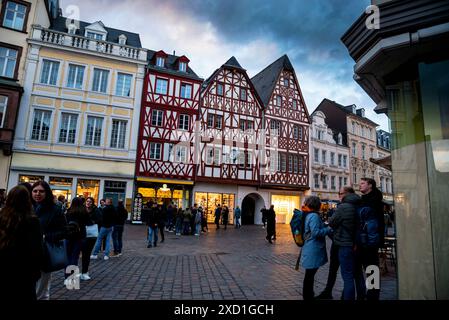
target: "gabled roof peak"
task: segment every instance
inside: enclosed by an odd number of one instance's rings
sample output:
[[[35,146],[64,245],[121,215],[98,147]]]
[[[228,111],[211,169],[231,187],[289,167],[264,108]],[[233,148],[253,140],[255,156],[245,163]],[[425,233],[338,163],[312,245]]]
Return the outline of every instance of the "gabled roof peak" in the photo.
[[[235,68],[243,69],[237,60],[233,55],[223,66],[227,66]]]

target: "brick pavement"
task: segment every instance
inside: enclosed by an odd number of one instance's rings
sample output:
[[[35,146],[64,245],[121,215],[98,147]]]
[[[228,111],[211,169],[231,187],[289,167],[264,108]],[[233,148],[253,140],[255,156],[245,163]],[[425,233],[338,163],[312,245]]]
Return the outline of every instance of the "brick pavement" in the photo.
[[[179,236],[166,232],[166,241],[155,248],[146,248],[146,231],[145,226],[127,225],[124,234],[124,247],[123,256],[104,261],[100,253],[98,260],[91,261],[90,274],[93,280],[81,282],[81,290],[67,290],[63,284],[63,272],[54,273],[51,294],[52,299],[71,300],[152,300],[168,299],[197,300],[208,299],[215,300],[252,299],[295,300],[302,299],[302,283],[304,274],[303,270],[295,271],[294,267],[298,253],[298,247],[293,243],[288,225],[277,225],[277,239],[274,245],[270,245],[265,239],[265,230],[260,226],[244,226],[238,231],[232,226],[226,230],[221,229],[217,231],[211,224],[209,233],[200,237],[188,236]],[[396,299],[396,276],[389,267],[390,273],[382,277],[382,285],[381,298],[387,300]],[[327,280],[328,263],[317,271],[315,289],[316,295],[324,289]],[[335,298],[339,296],[342,289],[342,281],[339,273],[333,294]]]

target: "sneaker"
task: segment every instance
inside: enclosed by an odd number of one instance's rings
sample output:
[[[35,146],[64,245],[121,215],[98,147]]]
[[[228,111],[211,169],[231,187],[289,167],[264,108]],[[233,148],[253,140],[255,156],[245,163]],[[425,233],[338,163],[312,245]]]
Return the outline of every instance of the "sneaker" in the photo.
[[[92,255],[91,254],[90,259],[95,260],[99,257],[96,255]]]
[[[86,280],[84,281],[89,280],[91,279],[91,278],[88,273],[84,273],[86,274],[81,274],[80,277],[81,280]]]
[[[151,248],[152,246],[153,245],[149,244],[148,243],[147,248]]]
[[[109,256],[105,255],[103,259],[105,260],[109,260]]]
[[[111,256],[112,257],[110,258],[119,257],[119,253],[113,253]]]

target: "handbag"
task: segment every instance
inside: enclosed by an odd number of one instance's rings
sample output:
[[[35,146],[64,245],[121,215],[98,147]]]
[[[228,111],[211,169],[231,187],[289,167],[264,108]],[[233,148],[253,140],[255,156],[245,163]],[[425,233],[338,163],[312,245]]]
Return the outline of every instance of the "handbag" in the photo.
[[[56,242],[51,242],[44,240],[44,265],[41,271],[48,272],[46,273],[57,271],[65,268],[68,264],[68,260],[66,244],[65,240],[60,240]]]
[[[86,237],[89,238],[97,238],[98,236],[98,225],[96,224],[92,224],[94,225],[86,226]]]

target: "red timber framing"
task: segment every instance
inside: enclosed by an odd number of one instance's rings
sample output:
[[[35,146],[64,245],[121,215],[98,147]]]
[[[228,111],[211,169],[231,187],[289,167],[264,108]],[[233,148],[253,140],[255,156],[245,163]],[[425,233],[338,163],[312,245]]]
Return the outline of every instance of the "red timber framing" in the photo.
[[[166,60],[173,60],[171,64],[166,61],[165,67],[149,66],[145,78],[140,119],[139,140],[136,169],[136,177],[164,178],[193,181],[195,177],[194,146],[194,130],[198,116],[201,86],[203,80],[196,76],[189,68],[187,72],[180,72],[177,68],[179,58],[169,55],[165,55]],[[183,62],[189,60],[184,57]],[[155,56],[160,56],[160,51]]]
[[[262,103],[245,70],[238,63],[236,59],[233,57],[220,68],[216,70],[203,86],[200,111],[201,131],[200,147],[198,156],[200,160],[197,169],[196,181],[225,183],[243,185],[259,185],[260,135],[262,127]]]
[[[266,155],[267,162],[265,166],[261,168],[261,187],[284,188],[290,188],[306,190],[309,186],[309,127],[310,123],[309,116],[295,72],[287,56],[283,56],[252,79],[258,89],[262,83],[267,81],[266,77],[271,77],[273,81],[272,92],[266,92],[264,126],[266,130]]]

